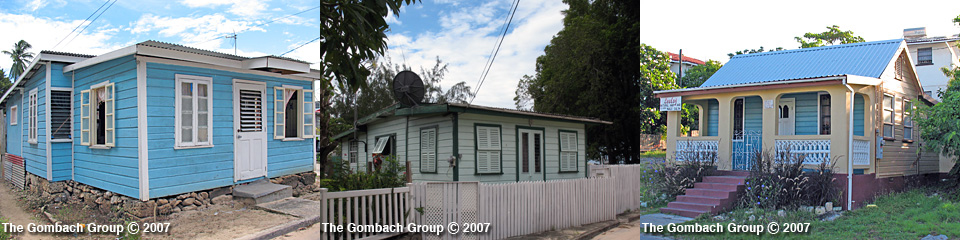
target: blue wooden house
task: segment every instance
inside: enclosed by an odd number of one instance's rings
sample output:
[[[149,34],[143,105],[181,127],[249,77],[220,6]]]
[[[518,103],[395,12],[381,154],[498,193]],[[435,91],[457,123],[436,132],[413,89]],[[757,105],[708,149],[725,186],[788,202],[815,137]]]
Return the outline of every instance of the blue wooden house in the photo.
[[[314,132],[313,81],[320,79],[320,74],[303,61],[271,56],[248,58],[153,41],[147,41],[98,56],[42,51],[0,100],[5,114],[7,154],[23,157],[27,173],[52,182],[70,180],[143,200],[227,186],[256,180],[312,171],[315,153]]]

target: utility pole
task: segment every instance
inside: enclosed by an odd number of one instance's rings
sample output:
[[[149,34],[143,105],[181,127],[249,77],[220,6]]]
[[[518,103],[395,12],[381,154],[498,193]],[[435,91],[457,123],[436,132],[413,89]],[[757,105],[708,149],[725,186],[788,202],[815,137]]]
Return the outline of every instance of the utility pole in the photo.
[[[224,37],[229,39],[232,38],[234,42],[234,55],[237,55],[237,35],[235,31],[234,30],[233,34],[226,37]]]
[[[679,87],[684,87],[682,86],[683,66],[683,58],[682,49],[680,49],[679,54],[679,69],[678,78],[677,82]]]

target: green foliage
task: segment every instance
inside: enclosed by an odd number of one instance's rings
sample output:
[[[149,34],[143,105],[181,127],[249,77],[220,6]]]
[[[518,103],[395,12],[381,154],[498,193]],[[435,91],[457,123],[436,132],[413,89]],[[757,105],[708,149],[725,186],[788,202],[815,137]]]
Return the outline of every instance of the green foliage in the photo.
[[[673,159],[683,159],[683,161],[662,162],[653,164],[653,176],[649,178],[657,193],[664,194],[666,199],[675,199],[676,196],[684,194],[686,189],[694,187],[694,183],[702,181],[705,176],[712,175],[716,168],[716,164],[717,156],[715,152],[707,151],[691,151],[693,152],[679,153]]]
[[[960,156],[960,119],[956,118],[960,115],[960,67],[955,66],[951,69],[946,67],[942,68],[944,74],[950,78],[947,89],[940,93],[940,102],[932,106],[928,106],[916,100],[913,105],[916,106],[912,120],[919,126],[920,134],[920,138],[924,140],[923,150],[919,149],[917,151],[930,150],[949,156]],[[950,173],[957,174],[960,168],[960,164],[955,164]]]
[[[733,56],[745,54],[760,53],[767,51],[768,50],[765,50],[763,46],[760,46],[759,49],[745,49],[741,51],[737,51],[734,53],[727,53],[728,57],[732,58]],[[769,50],[769,52],[785,50],[785,49],[781,47],[777,47],[777,48]]]
[[[688,88],[694,87],[698,87],[704,83],[708,79],[722,67],[722,65],[720,62],[713,60],[708,60],[705,64],[692,67],[684,71],[684,75],[681,79],[681,84],[680,86]]]
[[[130,229],[125,229],[125,230],[122,234],[122,236],[117,239],[124,240],[138,240],[142,239],[143,232],[142,229],[135,234],[131,234],[129,230]],[[124,225],[122,226],[130,226],[131,221],[125,221]]]
[[[12,237],[10,233],[6,232],[2,226],[0,226],[0,240],[4,240],[11,239],[11,237]],[[8,222],[6,219],[2,218],[0,218],[0,225],[2,225],[2,223],[6,223]]]
[[[371,71],[364,66],[365,62],[373,60],[378,56],[382,55],[387,46],[385,32],[390,28],[385,19],[389,13],[399,17],[401,6],[420,2],[416,0],[391,0],[371,1],[349,0],[322,0],[321,5],[319,19],[320,50],[322,58],[319,64],[322,74],[337,81],[339,90],[352,93],[363,88]]]
[[[859,36],[855,36],[852,31],[843,31],[836,25],[825,27],[829,30],[819,33],[806,33],[801,37],[795,37],[796,41],[801,44],[800,48],[807,48],[825,46],[837,44],[843,44],[865,42],[863,38]]]
[[[9,89],[12,84],[11,80],[9,79],[3,69],[0,69],[0,94],[1,94],[5,93],[7,89]]]
[[[16,42],[11,50],[3,50],[2,53],[8,55],[11,59],[13,63],[10,69],[10,78],[15,79],[25,72],[28,62],[34,57],[34,53],[28,51],[33,46],[27,42],[23,40],[19,40],[21,41]]]
[[[777,152],[775,156],[757,151],[753,156],[750,174],[745,181],[745,190],[738,201],[741,208],[784,209],[795,209],[802,205],[819,206],[829,201],[833,201],[840,195],[833,183],[834,179],[831,172],[833,165],[822,163],[813,171],[805,172],[803,167],[804,155],[793,154],[788,151]]]
[[[404,175],[405,171],[405,167],[398,162],[395,157],[386,157],[380,169],[374,169],[370,172],[364,171],[355,171],[350,168],[349,160],[345,159],[331,160],[332,172],[328,177],[320,181],[320,187],[327,188],[330,192],[370,189],[402,187],[406,184]]]
[[[612,125],[587,126],[587,135],[591,137],[587,157],[594,158],[601,154],[609,156],[612,161],[624,160],[629,163],[639,162],[641,134],[662,134],[665,130],[665,118],[658,110],[660,99],[653,97],[653,91],[676,88],[675,75],[669,69],[669,55],[640,42],[640,2],[628,0],[607,0],[601,1],[565,0],[570,7],[564,11],[564,27],[545,48],[545,54],[537,58],[536,75],[524,77],[519,84],[515,103],[523,109],[531,99],[534,111],[590,117],[613,121]]]

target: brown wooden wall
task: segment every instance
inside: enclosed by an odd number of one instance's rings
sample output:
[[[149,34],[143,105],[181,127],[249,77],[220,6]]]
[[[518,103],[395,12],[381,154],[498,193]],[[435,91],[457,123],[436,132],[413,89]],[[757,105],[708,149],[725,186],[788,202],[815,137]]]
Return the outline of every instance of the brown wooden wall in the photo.
[[[882,83],[878,89],[877,97],[873,100],[876,114],[874,126],[877,126],[878,136],[883,136],[883,94],[893,95],[895,100],[893,121],[894,135],[893,139],[884,139],[883,158],[876,161],[878,177],[904,176],[929,173],[935,173],[939,171],[939,157],[936,153],[925,151],[918,154],[917,150],[923,143],[919,137],[918,125],[914,123],[913,132],[913,141],[905,140],[903,120],[904,112],[904,99],[911,100],[918,100],[922,92],[911,61],[907,58],[906,52],[902,52],[898,60],[902,67],[902,78],[898,79],[894,77],[884,78]],[[898,67],[894,66],[887,71],[897,71]]]

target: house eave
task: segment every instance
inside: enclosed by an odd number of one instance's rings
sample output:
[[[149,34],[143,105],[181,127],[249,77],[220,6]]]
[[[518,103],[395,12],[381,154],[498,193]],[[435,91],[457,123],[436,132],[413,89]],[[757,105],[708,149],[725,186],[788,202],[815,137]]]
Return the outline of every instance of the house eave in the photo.
[[[23,80],[33,76],[35,70],[39,70],[36,65],[41,62],[55,62],[74,63],[84,61],[88,59],[86,58],[73,56],[69,56],[52,53],[47,53],[41,52],[35,57],[31,63],[27,66],[26,71],[19,76],[18,77],[7,90],[0,99],[0,104],[4,103],[8,96],[10,94],[21,84]]]
[[[851,75],[842,75],[838,76],[833,76],[802,79],[785,80],[781,81],[765,82],[718,86],[694,88],[677,89],[654,91],[654,95],[658,98],[669,97],[696,95],[712,93],[728,92],[732,92],[768,88],[779,88],[792,85],[825,85],[843,82],[841,81]]]

